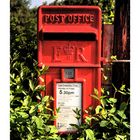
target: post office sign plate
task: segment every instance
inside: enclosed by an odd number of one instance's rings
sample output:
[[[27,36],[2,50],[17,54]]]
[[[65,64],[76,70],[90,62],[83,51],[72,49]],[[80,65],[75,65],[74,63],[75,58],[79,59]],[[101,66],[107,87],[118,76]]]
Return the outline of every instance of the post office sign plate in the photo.
[[[58,117],[56,121],[56,127],[57,127],[59,132],[66,132],[64,131],[71,132],[75,131],[77,130],[70,125],[71,124],[75,124],[80,125],[77,123],[79,123],[77,119],[76,118],[75,119],[76,115],[73,110],[76,110],[77,107],[79,111],[80,110],[82,109],[81,105],[82,93],[82,83],[57,83],[56,86],[56,107],[60,109],[58,113]],[[81,120],[80,121],[81,123]]]

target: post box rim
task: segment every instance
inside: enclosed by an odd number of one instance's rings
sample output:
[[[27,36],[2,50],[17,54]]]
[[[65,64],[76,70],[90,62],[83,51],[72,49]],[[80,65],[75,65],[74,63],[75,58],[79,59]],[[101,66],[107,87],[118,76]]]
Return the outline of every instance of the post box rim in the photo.
[[[71,5],[67,6],[69,5],[55,6],[46,5],[42,5],[38,7],[38,10],[42,8],[46,8],[51,9],[55,8],[62,9],[72,9],[70,8],[79,9],[95,9],[99,11],[101,14],[101,8],[98,6],[93,6],[81,5],[83,6],[79,5],[78,6],[74,5]]]

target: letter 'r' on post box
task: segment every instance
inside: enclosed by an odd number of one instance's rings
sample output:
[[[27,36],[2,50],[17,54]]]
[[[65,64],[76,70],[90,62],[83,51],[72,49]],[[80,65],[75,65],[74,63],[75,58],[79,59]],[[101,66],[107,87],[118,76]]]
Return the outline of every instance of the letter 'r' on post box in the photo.
[[[53,96],[54,100],[53,109],[55,110],[59,107],[58,117],[55,122],[54,122],[60,133],[71,133],[77,130],[69,124],[77,124],[82,123],[86,115],[84,110],[88,110],[91,105],[94,109],[97,106],[98,102],[90,96],[92,95],[95,87],[99,92],[100,97],[101,81],[101,19],[101,11],[99,7],[95,6],[40,6],[38,10],[38,63],[39,67],[45,65],[50,67],[47,73],[41,77],[44,81],[44,83],[40,81],[40,85],[41,84],[45,84],[46,90],[43,95],[48,95]],[[79,121],[75,118],[76,115],[73,110],[77,110],[75,109],[81,110],[81,117]]]

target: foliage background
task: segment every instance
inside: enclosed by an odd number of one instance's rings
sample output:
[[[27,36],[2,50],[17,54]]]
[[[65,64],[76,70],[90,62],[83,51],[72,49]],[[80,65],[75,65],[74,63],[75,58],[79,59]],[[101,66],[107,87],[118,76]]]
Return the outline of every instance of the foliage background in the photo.
[[[129,127],[128,118],[123,115],[127,110],[127,101],[123,104],[123,108],[118,107],[116,108],[116,101],[115,97],[106,103],[105,102],[99,107],[95,110],[91,110],[89,113],[89,118],[87,118],[86,123],[80,126],[75,126],[80,130],[78,134],[74,135],[70,135],[66,138],[58,135],[57,130],[52,124],[52,122],[56,117],[53,110],[49,106],[53,99],[47,96],[43,97],[40,96],[40,91],[46,89],[42,86],[39,86],[37,82],[38,81],[37,77],[47,71],[47,67],[43,67],[40,69],[38,69],[37,64],[37,35],[36,37],[37,29],[37,8],[30,9],[29,6],[30,0],[11,0],[10,3],[10,132],[11,140],[21,139],[23,140],[27,139],[29,140],[36,139],[40,140],[47,139],[47,140],[56,139],[96,139],[95,136],[102,137],[104,134],[104,139],[113,138],[118,137],[118,139],[124,138],[124,139],[129,137]],[[111,24],[114,20],[114,0],[85,0],[65,0],[61,2],[56,0],[53,4],[54,5],[99,5],[103,12],[103,23],[107,23]],[[113,119],[109,124],[105,122],[111,120],[111,118],[106,116],[111,109],[112,115],[121,117],[117,119],[125,120],[125,124],[117,122]],[[102,127],[99,132],[94,130],[94,126],[90,124],[92,121],[96,121],[97,127]],[[104,129],[110,128],[114,127],[114,132],[117,128],[119,132],[112,134],[110,129],[109,135]],[[104,101],[107,101],[109,95],[105,94],[104,98],[103,96]],[[98,114],[96,119],[96,116],[90,116],[93,111]],[[123,109],[122,114],[118,115],[118,110]],[[127,93],[125,88],[120,91],[125,94]],[[112,110],[113,106],[116,109]],[[119,91],[117,89],[115,93]],[[40,101],[38,104],[38,100]],[[110,106],[110,108],[107,107]]]

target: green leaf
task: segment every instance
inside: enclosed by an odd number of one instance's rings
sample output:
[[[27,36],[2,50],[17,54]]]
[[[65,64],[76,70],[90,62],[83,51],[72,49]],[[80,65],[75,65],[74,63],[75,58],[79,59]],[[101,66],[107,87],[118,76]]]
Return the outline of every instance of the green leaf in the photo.
[[[18,38],[15,39],[16,42],[19,42],[20,40],[19,36]]]
[[[89,113],[88,110],[85,110],[85,113],[88,114]]]
[[[103,132],[103,138],[106,139],[107,139],[107,134]]]
[[[49,96],[44,96],[42,100],[42,102],[47,102],[49,100]]]
[[[36,110],[35,106],[31,106],[31,109],[29,110],[29,114],[31,114],[31,115],[36,112]]]
[[[85,121],[89,126],[91,122],[91,120],[92,118],[87,116],[86,116]]]
[[[96,114],[99,114],[102,109],[103,108],[99,105],[98,105],[95,110]]]
[[[115,140],[127,140],[127,139],[126,135],[120,135],[116,134]]]
[[[34,84],[31,79],[30,81],[29,79],[29,86],[32,91],[34,91]]]
[[[27,95],[26,91],[22,90],[22,93],[25,95]]]
[[[104,94],[105,92],[104,88],[101,88],[101,93]]]
[[[71,126],[77,129],[79,129],[79,125],[75,124],[70,124]]]
[[[100,101],[103,107],[107,106],[106,105],[106,100],[104,99],[100,99]]]
[[[34,90],[37,91],[44,91],[45,89],[45,85],[37,85],[37,88],[36,86]]]
[[[27,135],[27,139],[30,140],[34,139],[33,138],[33,134],[31,133],[30,133]]]
[[[101,113],[102,117],[106,119],[107,115],[107,113],[106,109],[103,108],[101,111]]]
[[[127,122],[123,122],[123,123],[126,128],[130,128],[130,124]]]
[[[126,119],[126,114],[125,116],[124,111],[120,110],[122,111],[118,110],[117,113],[118,115],[124,119]]]
[[[20,76],[23,81],[23,76],[24,74],[23,69],[20,73]]]
[[[57,114],[58,113],[60,112],[60,108],[59,106],[56,110]]]
[[[112,55],[111,58],[111,60],[117,60],[117,55]]]
[[[117,101],[117,99],[113,98],[109,98],[109,101],[113,103],[116,103]]]
[[[110,123],[111,123],[115,126],[117,126],[116,122],[112,119],[111,118]]]
[[[80,140],[85,140],[85,138],[83,137],[81,138],[78,139]]]
[[[96,121],[100,121],[99,120],[97,117],[93,117],[92,115],[92,119]]]
[[[122,85],[120,88],[121,91],[125,91],[125,89],[126,85]]]
[[[86,132],[86,139],[89,140],[87,139],[92,140],[96,140],[95,135],[94,137],[94,133],[91,129],[87,129],[85,130]]]
[[[115,113],[116,109],[116,107],[112,107],[109,112],[111,113]]]
[[[118,92],[124,95],[128,94],[127,93],[123,91],[119,90],[118,91]]]
[[[92,95],[90,96],[99,101],[99,99],[96,95]]]
[[[40,118],[38,118],[36,117],[35,121],[38,129],[44,129],[42,128],[43,124],[43,120]]]
[[[122,110],[125,111],[127,108],[127,103],[126,102],[122,102],[120,106],[120,109],[118,110]]]
[[[98,95],[98,91],[95,87],[94,89],[94,93],[97,97]]]
[[[40,105],[39,103],[38,108],[40,111],[40,112],[43,111],[44,107],[41,103]]]
[[[41,95],[42,94],[38,95],[35,97],[39,100],[43,99],[42,98]]]
[[[44,65],[43,64],[41,71],[41,75],[44,74],[45,74],[49,67]]]
[[[31,100],[30,96],[26,96],[26,97],[23,102],[23,106],[28,106],[28,105],[31,101]]]
[[[55,126],[51,125],[53,126],[49,126],[50,130],[50,134],[54,133],[58,133],[58,131]]]
[[[118,118],[114,115],[113,116],[114,120],[118,122],[119,123],[120,123],[120,119]]]
[[[10,95],[10,103],[13,99],[14,101],[14,96],[12,95]]]
[[[30,126],[27,126],[27,130],[28,129],[30,133],[33,133]]]
[[[108,121],[104,120],[100,122],[100,126],[102,127],[106,127],[109,123]]]
[[[30,116],[26,113],[24,112],[19,112],[17,113],[22,116],[22,118],[26,119]]]
[[[103,74],[103,77],[105,81],[109,78]]]

